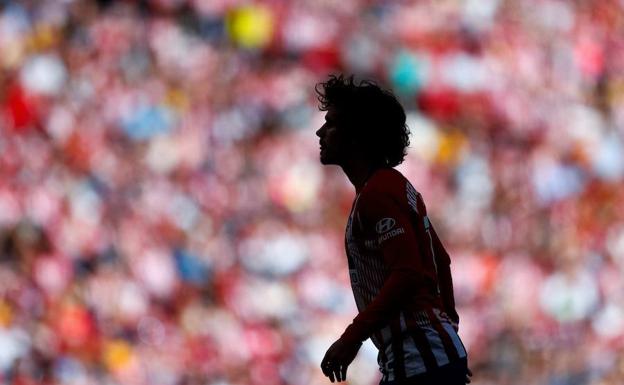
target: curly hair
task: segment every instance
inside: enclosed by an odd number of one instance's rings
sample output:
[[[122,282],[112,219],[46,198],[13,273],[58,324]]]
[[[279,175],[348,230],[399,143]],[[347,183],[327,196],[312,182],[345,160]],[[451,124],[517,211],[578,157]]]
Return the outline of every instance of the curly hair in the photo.
[[[403,108],[393,93],[378,86],[375,82],[368,80],[360,81],[357,85],[354,81],[354,75],[349,77],[330,75],[328,80],[317,84],[315,89],[319,103],[319,110],[324,111],[334,109],[337,114],[337,122],[341,129],[345,129],[348,135],[352,136],[363,149],[367,155],[376,165],[393,167],[403,162],[409,142],[409,130],[406,124],[406,116]]]

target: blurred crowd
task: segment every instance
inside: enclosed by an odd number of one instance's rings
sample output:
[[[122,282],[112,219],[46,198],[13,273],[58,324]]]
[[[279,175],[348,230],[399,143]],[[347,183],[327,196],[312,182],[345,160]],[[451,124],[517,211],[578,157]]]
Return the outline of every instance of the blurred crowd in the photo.
[[[412,138],[408,156],[399,168],[423,195],[434,224],[451,255],[461,335],[468,349],[475,385],[615,385],[624,383],[624,2],[616,0],[437,0],[396,2],[379,0],[268,0],[0,1],[0,384],[299,385],[328,383],[319,368],[321,357],[357,313],[349,285],[344,250],[344,226],[355,191],[337,167],[320,167],[316,131],[322,122],[313,87],[333,72],[374,79],[397,94],[406,109]],[[348,372],[349,384],[374,385],[380,380],[374,347],[367,341]]]

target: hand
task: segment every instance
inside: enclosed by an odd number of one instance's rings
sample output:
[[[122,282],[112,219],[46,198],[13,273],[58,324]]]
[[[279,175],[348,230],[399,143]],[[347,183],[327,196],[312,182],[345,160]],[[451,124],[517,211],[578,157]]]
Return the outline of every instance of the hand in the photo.
[[[467,384],[471,383],[471,378],[473,374],[471,370],[469,368],[465,368],[467,369],[465,381],[466,385]]]
[[[349,365],[353,360],[362,344],[361,342],[355,343],[349,342],[342,339],[339,339],[333,343],[327,351],[321,363],[321,368],[323,372],[330,380],[333,384],[335,378],[338,382],[346,380],[346,372]]]

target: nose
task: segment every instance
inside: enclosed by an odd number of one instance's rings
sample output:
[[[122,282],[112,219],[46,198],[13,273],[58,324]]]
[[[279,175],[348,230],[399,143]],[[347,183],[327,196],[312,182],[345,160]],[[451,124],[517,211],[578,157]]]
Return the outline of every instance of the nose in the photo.
[[[325,125],[321,126],[316,132],[316,135],[320,138],[322,137],[322,133],[325,127]]]

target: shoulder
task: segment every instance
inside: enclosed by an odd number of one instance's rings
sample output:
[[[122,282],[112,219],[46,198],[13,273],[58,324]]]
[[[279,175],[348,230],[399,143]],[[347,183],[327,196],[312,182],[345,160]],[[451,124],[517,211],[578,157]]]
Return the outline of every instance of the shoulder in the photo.
[[[375,172],[366,185],[362,192],[362,196],[388,196],[403,195],[405,192],[407,183],[407,179],[397,170],[393,168],[383,168]]]
[[[403,206],[406,202],[406,191],[407,179],[397,170],[390,168],[385,168],[377,171],[371,177],[362,191],[360,199],[362,207],[368,209],[375,208],[382,208],[379,206],[394,206],[398,208]]]

